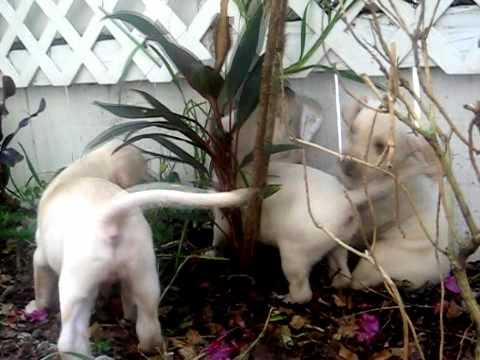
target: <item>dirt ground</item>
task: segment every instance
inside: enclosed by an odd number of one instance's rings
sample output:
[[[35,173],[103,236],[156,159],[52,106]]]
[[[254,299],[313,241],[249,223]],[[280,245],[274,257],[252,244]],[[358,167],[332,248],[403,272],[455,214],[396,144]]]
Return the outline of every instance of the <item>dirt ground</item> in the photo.
[[[271,359],[365,359],[380,360],[401,358],[403,340],[402,321],[397,307],[383,288],[365,291],[337,290],[330,288],[325,265],[319,264],[310,278],[315,292],[312,302],[304,306],[284,304],[275,294],[284,294],[287,290],[276,252],[262,248],[257,257],[252,275],[234,273],[229,261],[190,259],[182,268],[160,305],[160,318],[171,359],[200,359],[223,360],[238,358],[266,360]],[[59,316],[54,312],[30,318],[26,317],[22,309],[32,299],[31,246],[8,252],[4,249],[0,262],[0,359],[40,359],[56,351],[56,343],[59,333]],[[91,321],[91,340],[95,355],[107,355],[116,359],[159,359],[159,356],[138,353],[134,326],[122,319],[121,307],[118,294],[114,294],[110,300],[98,305]],[[440,310],[441,291],[438,285],[426,287],[420,291],[403,293],[405,303],[426,359],[438,359],[441,341]],[[447,283],[443,308],[443,360],[471,359],[475,333],[460,297],[456,292],[454,284]],[[410,331],[408,346],[409,359],[421,359]],[[162,288],[166,287],[172,276],[165,270]],[[478,265],[474,264],[470,270],[472,275],[478,273]],[[473,284],[478,290],[480,282],[474,280]]]

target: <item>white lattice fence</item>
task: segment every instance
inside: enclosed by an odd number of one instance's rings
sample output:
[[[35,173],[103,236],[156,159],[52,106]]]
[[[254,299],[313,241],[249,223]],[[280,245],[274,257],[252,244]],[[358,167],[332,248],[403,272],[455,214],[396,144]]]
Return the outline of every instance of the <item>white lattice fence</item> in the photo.
[[[70,85],[76,83],[116,84],[121,80],[148,80],[152,82],[171,82],[171,76],[165,67],[157,66],[143,51],[138,51],[131,57],[136,47],[135,41],[142,41],[142,35],[125,27],[123,31],[111,21],[102,19],[105,14],[121,9],[135,10],[153,19],[181,45],[187,48],[205,62],[211,62],[212,58],[208,38],[208,32],[219,9],[219,0],[0,0],[0,70],[13,77],[19,88],[34,85]],[[439,0],[438,7],[433,0],[428,2],[427,18],[432,16],[434,25],[429,38],[429,47],[432,63],[448,74],[480,74],[480,0],[475,0],[476,6],[451,7],[454,0]],[[324,44],[310,60],[309,64],[335,64],[349,67],[358,73],[379,74],[378,66],[346,29],[345,22],[339,21]],[[395,43],[403,68],[412,65],[409,41],[403,31],[399,29],[390,13],[386,12],[380,19],[387,41]],[[364,3],[360,1],[346,13],[347,21],[356,29],[356,33],[367,42],[373,42],[369,16],[363,11]],[[315,2],[311,2],[307,15],[308,33],[306,41],[308,48],[319,36],[326,21],[326,14]],[[287,30],[287,40],[286,65],[291,64],[298,59],[300,47],[300,21],[289,23]],[[419,12],[411,5],[401,0],[396,0],[395,4],[409,24],[414,24]],[[229,12],[234,33],[241,31],[242,22],[233,0],[231,0]],[[309,0],[289,0],[290,8],[301,17]],[[376,0],[389,9],[390,0]],[[295,76],[304,77],[308,75],[306,71]]]

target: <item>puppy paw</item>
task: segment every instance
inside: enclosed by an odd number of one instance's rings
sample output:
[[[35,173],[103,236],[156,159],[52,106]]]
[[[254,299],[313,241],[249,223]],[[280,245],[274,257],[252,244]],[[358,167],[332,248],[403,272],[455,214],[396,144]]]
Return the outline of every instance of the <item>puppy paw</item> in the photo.
[[[300,297],[298,293],[293,295],[290,293],[284,295],[274,294],[274,298],[278,299],[285,303],[286,304],[304,304],[310,302],[312,298],[312,294],[304,294]]]
[[[45,310],[37,306],[37,304],[35,300],[31,300],[27,305],[24,311],[26,315],[31,314],[36,311],[41,310]]]
[[[346,288],[351,286],[352,279],[351,278],[344,275],[345,274],[338,273],[333,279],[331,283],[331,285],[332,287],[337,289]]]
[[[153,338],[147,340],[149,341],[144,341],[139,343],[138,347],[140,351],[146,353],[150,353],[165,354],[167,350],[167,346],[163,336],[156,336]]]

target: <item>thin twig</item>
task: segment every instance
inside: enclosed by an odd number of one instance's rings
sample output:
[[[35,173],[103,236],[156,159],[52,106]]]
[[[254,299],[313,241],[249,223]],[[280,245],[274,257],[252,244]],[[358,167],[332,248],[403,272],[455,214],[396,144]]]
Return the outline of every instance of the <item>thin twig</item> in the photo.
[[[254,347],[255,347],[264,335],[268,327],[274,308],[275,307],[270,307],[270,309],[262,330],[255,340],[248,346],[248,348],[236,357],[235,356],[234,360],[241,360],[246,358]]]

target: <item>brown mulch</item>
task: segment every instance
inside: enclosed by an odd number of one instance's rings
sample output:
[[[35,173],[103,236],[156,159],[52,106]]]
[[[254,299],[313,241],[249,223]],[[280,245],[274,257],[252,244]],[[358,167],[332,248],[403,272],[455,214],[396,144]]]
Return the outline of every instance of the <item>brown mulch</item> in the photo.
[[[385,291],[381,289],[366,291],[336,290],[329,287],[325,264],[319,264],[312,273],[311,280],[314,290],[314,300],[305,306],[285,304],[274,295],[287,293],[286,282],[281,272],[277,253],[270,249],[260,249],[251,275],[235,273],[228,261],[192,259],[183,268],[160,306],[160,317],[164,334],[168,340],[168,350],[172,359],[200,359],[223,360],[232,359],[240,353],[248,353],[245,358],[264,360],[273,359],[369,359],[373,360],[400,359],[403,352],[402,322],[398,309]],[[0,359],[38,359],[55,352],[60,323],[58,314],[51,312],[45,321],[28,321],[21,310],[33,297],[31,269],[31,247],[25,246],[19,252],[0,248]],[[138,352],[134,326],[122,319],[119,297],[115,293],[109,301],[98,305],[91,321],[91,342],[96,356],[103,354],[118,359],[160,359]],[[439,286],[428,286],[419,291],[402,294],[427,360],[439,358],[440,337],[439,314],[440,292]],[[444,309],[444,359],[472,359],[475,332],[459,295],[446,290]],[[365,319],[365,313],[380,326],[367,341],[359,335],[361,319]],[[409,359],[421,359],[410,335]],[[164,288],[172,274],[165,271],[163,284]],[[470,270],[472,275],[478,273],[478,265],[474,264]],[[249,348],[254,341],[256,346]]]

